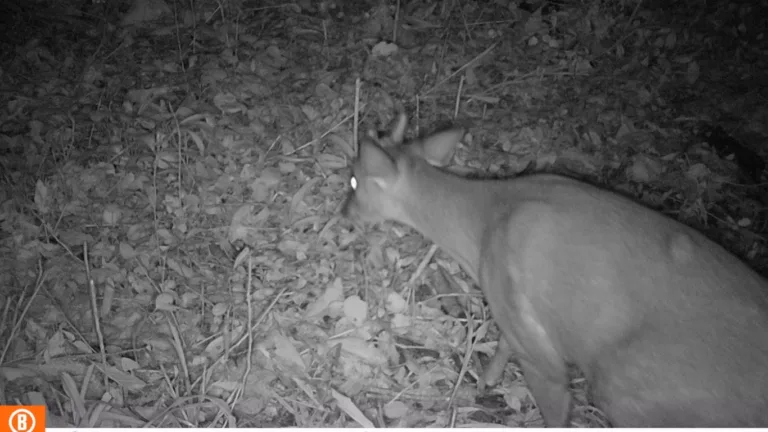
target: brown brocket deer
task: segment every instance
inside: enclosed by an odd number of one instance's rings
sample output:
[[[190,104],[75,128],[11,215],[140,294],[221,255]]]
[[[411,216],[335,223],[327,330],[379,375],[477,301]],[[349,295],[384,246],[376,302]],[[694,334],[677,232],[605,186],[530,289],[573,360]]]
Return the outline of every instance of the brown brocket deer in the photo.
[[[438,169],[449,162],[464,130],[449,130],[403,145],[406,117],[401,114],[390,136],[384,140],[362,139],[354,168],[353,189],[342,212],[350,218],[370,222],[393,220],[411,226],[446,250],[480,285],[503,337],[487,379],[495,382],[513,351],[547,426],[567,426],[570,408],[566,361],[579,366],[591,384],[593,401],[616,427],[768,426],[768,283],[730,253],[691,228],[616,194],[561,176],[540,174],[509,180],[468,180]]]

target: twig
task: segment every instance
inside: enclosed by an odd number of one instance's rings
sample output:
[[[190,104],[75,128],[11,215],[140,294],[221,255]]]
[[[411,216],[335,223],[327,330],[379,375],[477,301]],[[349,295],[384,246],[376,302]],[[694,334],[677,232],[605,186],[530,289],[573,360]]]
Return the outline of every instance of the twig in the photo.
[[[84,258],[84,262],[86,273],[86,278],[88,282],[91,306],[94,323],[94,329],[96,333],[99,345],[99,349],[101,357],[102,366],[104,369],[102,373],[104,380],[104,385],[107,389],[109,384],[108,369],[103,333],[101,328],[100,317],[97,301],[95,284],[91,276],[89,260],[88,247],[87,242],[83,242]]]
[[[38,277],[35,284],[35,289],[34,291],[25,305],[22,312],[15,321],[15,322],[4,347],[2,353],[0,353],[0,366],[4,363],[5,358],[8,351],[12,345],[15,337],[18,333],[30,308],[47,278],[47,272],[43,271],[42,261],[38,260]]]
[[[604,54],[613,51],[619,44],[625,40],[635,32],[628,31],[636,14],[638,11],[642,3],[642,0],[637,0],[636,6],[629,18],[627,25],[622,33],[624,35],[618,39],[612,46],[594,56],[591,60],[594,60],[600,57]]]
[[[355,92],[354,113],[353,136],[353,154],[357,156],[358,150],[359,117],[360,105],[360,101],[361,81],[358,76],[355,83]]]
[[[453,117],[454,121],[457,118],[460,106],[461,97],[464,83],[465,77],[463,74],[460,78],[459,86],[457,90],[455,101],[455,105],[454,110]]]
[[[392,43],[396,44],[397,42],[397,32],[399,25],[400,4],[401,4],[400,0],[397,0],[396,4],[396,8],[393,26],[393,30]]]
[[[494,43],[484,51],[471,60],[466,63],[450,75],[434,85],[434,86],[422,94],[422,96],[425,96],[440,86],[444,83],[448,81],[468,67],[476,62],[481,58],[487,54],[496,47],[497,43]]]
[[[340,126],[356,115],[353,114],[346,117],[335,125],[330,128],[326,131],[318,138],[310,141],[297,148],[289,153],[283,156],[289,156],[319,141]]]

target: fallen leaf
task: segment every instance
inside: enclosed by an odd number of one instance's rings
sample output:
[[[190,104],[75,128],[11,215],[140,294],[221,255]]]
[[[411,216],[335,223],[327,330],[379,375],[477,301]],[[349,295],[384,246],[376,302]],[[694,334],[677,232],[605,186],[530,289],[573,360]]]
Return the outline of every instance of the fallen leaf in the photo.
[[[336,389],[331,389],[331,395],[336,401],[340,409],[348,415],[355,421],[365,428],[375,428],[374,424],[370,421],[354,403],[351,399],[335,390]]]
[[[334,281],[328,284],[323,294],[307,307],[304,314],[304,319],[311,320],[321,317],[326,311],[332,303],[343,301],[343,288],[341,278],[337,277]]]
[[[367,303],[358,296],[357,295],[353,295],[344,300],[343,309],[344,316],[350,320],[354,325],[359,326],[363,324],[366,320],[367,314]]]

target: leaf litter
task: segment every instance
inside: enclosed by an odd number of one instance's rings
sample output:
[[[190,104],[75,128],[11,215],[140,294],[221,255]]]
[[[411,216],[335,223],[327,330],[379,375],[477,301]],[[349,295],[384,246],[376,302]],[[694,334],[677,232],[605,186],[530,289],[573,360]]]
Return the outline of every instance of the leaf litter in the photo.
[[[199,2],[173,9],[163,0],[31,4],[4,11],[19,31],[3,43],[0,205],[0,311],[0,374],[7,385],[0,402],[47,403],[51,425],[78,427],[282,426],[367,427],[538,426],[542,420],[517,368],[509,364],[503,385],[482,393],[476,382],[499,337],[476,290],[453,262],[409,229],[389,224],[362,232],[337,214],[347,192],[348,166],[355,153],[354,131],[384,127],[404,103],[420,134],[455,117],[473,126],[457,159],[457,172],[503,175],[535,170],[567,171],[621,189],[705,231],[765,271],[765,198],[759,187],[761,168],[744,163],[767,134],[768,112],[750,86],[762,79],[744,58],[765,59],[759,27],[749,20],[764,4],[703,6],[691,1],[663,7],[636,1],[544,2],[393,2]],[[574,425],[605,425],[605,420],[588,403],[586,382],[574,375]],[[688,23],[707,22],[713,16],[722,24],[718,31]]]

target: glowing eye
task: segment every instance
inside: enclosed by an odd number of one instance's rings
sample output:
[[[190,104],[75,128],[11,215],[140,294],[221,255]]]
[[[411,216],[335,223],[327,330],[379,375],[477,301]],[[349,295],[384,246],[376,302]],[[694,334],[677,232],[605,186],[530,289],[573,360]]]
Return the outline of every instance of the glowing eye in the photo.
[[[350,185],[352,189],[352,190],[356,190],[357,186],[357,181],[355,177],[354,176],[350,178]]]

